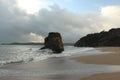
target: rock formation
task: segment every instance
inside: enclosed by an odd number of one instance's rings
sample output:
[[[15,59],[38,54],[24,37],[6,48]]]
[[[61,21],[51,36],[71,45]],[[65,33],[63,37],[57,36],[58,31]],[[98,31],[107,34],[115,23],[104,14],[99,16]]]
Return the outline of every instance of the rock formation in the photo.
[[[87,36],[83,37],[79,40],[76,42],[74,46],[79,47],[97,47],[101,46],[99,47],[106,46],[120,46],[120,28],[115,28],[117,29],[112,29],[107,32],[103,31],[99,33],[89,34]]]
[[[60,53],[65,50],[64,49],[64,48],[61,35],[59,35],[61,34],[56,32],[53,32],[49,33],[48,37],[45,38],[45,40],[44,47],[40,49],[48,49],[46,48],[50,49],[55,53]]]

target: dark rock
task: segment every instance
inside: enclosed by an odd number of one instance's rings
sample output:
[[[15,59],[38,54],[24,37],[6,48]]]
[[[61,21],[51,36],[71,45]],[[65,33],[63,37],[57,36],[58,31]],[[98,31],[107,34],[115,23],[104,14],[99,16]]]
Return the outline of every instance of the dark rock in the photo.
[[[99,33],[89,34],[87,36],[83,37],[79,40],[76,42],[74,46],[79,47],[97,47],[102,46],[100,47],[105,46],[120,46],[120,28],[115,28],[117,29],[112,29],[107,32],[103,31]]]
[[[45,42],[44,45],[46,45],[42,48],[40,49],[46,49],[46,48],[50,49],[55,53],[60,53],[65,50],[64,49],[64,48],[62,40],[60,33],[54,32],[50,32],[52,33],[49,33],[48,37],[45,38]]]

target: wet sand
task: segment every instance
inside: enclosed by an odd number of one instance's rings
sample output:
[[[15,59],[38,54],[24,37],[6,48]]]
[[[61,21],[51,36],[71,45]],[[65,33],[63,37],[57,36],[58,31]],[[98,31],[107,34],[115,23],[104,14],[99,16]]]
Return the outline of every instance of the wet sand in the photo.
[[[84,80],[120,80],[120,72],[116,73],[106,73],[94,75],[86,78],[81,79]]]
[[[120,65],[120,47],[106,47],[102,48],[98,48],[104,52],[109,52],[107,54],[103,54],[95,55],[85,56],[74,58],[76,60],[84,63],[93,64],[101,64],[114,65]]]
[[[107,72],[107,73],[111,72],[115,72],[120,71],[120,66],[101,65],[85,64],[80,62],[74,61],[76,60],[71,60],[71,58],[67,57],[54,57],[41,61],[37,62],[25,63],[9,64],[2,67],[0,67],[0,80],[79,80],[83,78],[94,74],[103,73]]]
[[[96,55],[86,56],[74,58],[76,60],[84,63],[91,64],[97,64],[104,65],[102,64],[107,65],[120,65],[120,47],[107,47],[103,48],[98,48],[104,52],[111,52],[107,54]],[[98,74],[85,78],[81,79],[84,80],[120,80],[120,72],[115,72],[117,73],[108,73]]]
[[[3,67],[0,67],[0,80],[79,80],[86,77],[96,74],[106,73],[119,72],[120,70],[120,66],[118,65],[103,65],[89,64],[85,64],[81,62],[75,60],[71,60],[72,56],[68,57],[56,57],[48,58],[48,59],[37,62],[24,63],[20,63],[4,65]],[[80,56],[78,55],[77,55],[75,56]]]

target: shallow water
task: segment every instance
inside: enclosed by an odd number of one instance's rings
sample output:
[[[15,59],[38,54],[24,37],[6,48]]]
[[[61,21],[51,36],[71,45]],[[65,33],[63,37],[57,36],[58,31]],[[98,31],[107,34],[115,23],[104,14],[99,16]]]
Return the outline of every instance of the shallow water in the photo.
[[[6,51],[6,53],[5,54],[4,50],[3,50],[4,54],[2,52],[0,55],[4,56],[6,55],[6,57],[5,58],[3,57],[3,59],[7,61],[7,59],[8,59],[9,60],[17,56],[20,57],[18,60],[21,59],[25,60],[21,63],[12,63],[5,65],[1,66],[0,69],[0,80],[79,80],[84,77],[98,73],[116,72],[120,71],[120,66],[118,65],[101,65],[89,64],[85,64],[81,62],[76,62],[78,61],[71,60],[72,57],[77,56],[91,55],[96,54],[100,54],[104,53],[99,50],[94,48],[77,48],[70,46],[65,46],[65,51],[61,54],[52,54],[52,52],[48,50],[41,51],[37,50],[41,47],[39,46],[6,46],[8,49],[3,46],[2,45],[1,51],[3,47],[3,49],[5,49]],[[27,59],[32,57],[34,59],[31,61],[26,61],[26,58]],[[9,58],[10,59],[6,58],[7,56],[8,55],[11,57]],[[19,55],[19,56],[17,55],[18,53]],[[10,55],[14,55],[12,56],[11,56]],[[0,59],[1,61],[1,57]]]
[[[90,55],[90,51],[93,55],[95,53],[96,55],[96,51],[98,54],[99,52],[100,51],[93,48],[78,48],[71,46],[65,46],[65,51],[61,54],[53,54],[51,50],[39,50],[42,46],[26,45],[0,45],[0,65],[2,65],[10,63],[19,63],[17,62],[21,63],[19,62],[27,63],[31,61],[35,62],[46,59],[50,57],[54,57],[69,56],[77,54],[84,55],[86,55],[82,53],[87,53],[85,54],[89,53]]]
[[[53,58],[49,58],[45,60],[37,62],[23,63],[22,64],[20,63],[5,65],[4,66],[0,68],[0,80],[81,80],[79,79],[93,74],[99,73],[110,72],[115,72],[120,71],[120,66],[114,65],[115,66],[111,65],[98,65],[88,64],[84,64],[79,62],[73,61],[75,60],[70,60],[68,56],[67,58],[65,57],[61,57],[57,58],[55,57],[51,57]]]

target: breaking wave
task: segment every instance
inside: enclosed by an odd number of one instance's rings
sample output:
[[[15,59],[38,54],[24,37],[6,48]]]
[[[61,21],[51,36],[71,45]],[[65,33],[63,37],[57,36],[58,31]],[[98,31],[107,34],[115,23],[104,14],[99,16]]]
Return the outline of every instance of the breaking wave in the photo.
[[[78,54],[82,56],[82,55],[86,55],[87,53],[87,55],[99,53],[100,51],[94,48],[79,48],[71,46],[65,46],[65,51],[63,53],[59,54],[53,54],[51,50],[47,49],[43,50],[39,50],[40,46],[34,46],[36,47],[30,46],[21,46],[23,47],[19,46],[13,46],[9,47],[11,46],[6,46],[6,47],[5,49],[5,45],[4,48],[0,48],[0,65],[8,64],[13,63],[23,63],[32,62],[30,61],[34,62],[47,59],[47,58],[54,57],[59,57],[70,56]],[[1,45],[0,47],[2,47]]]

